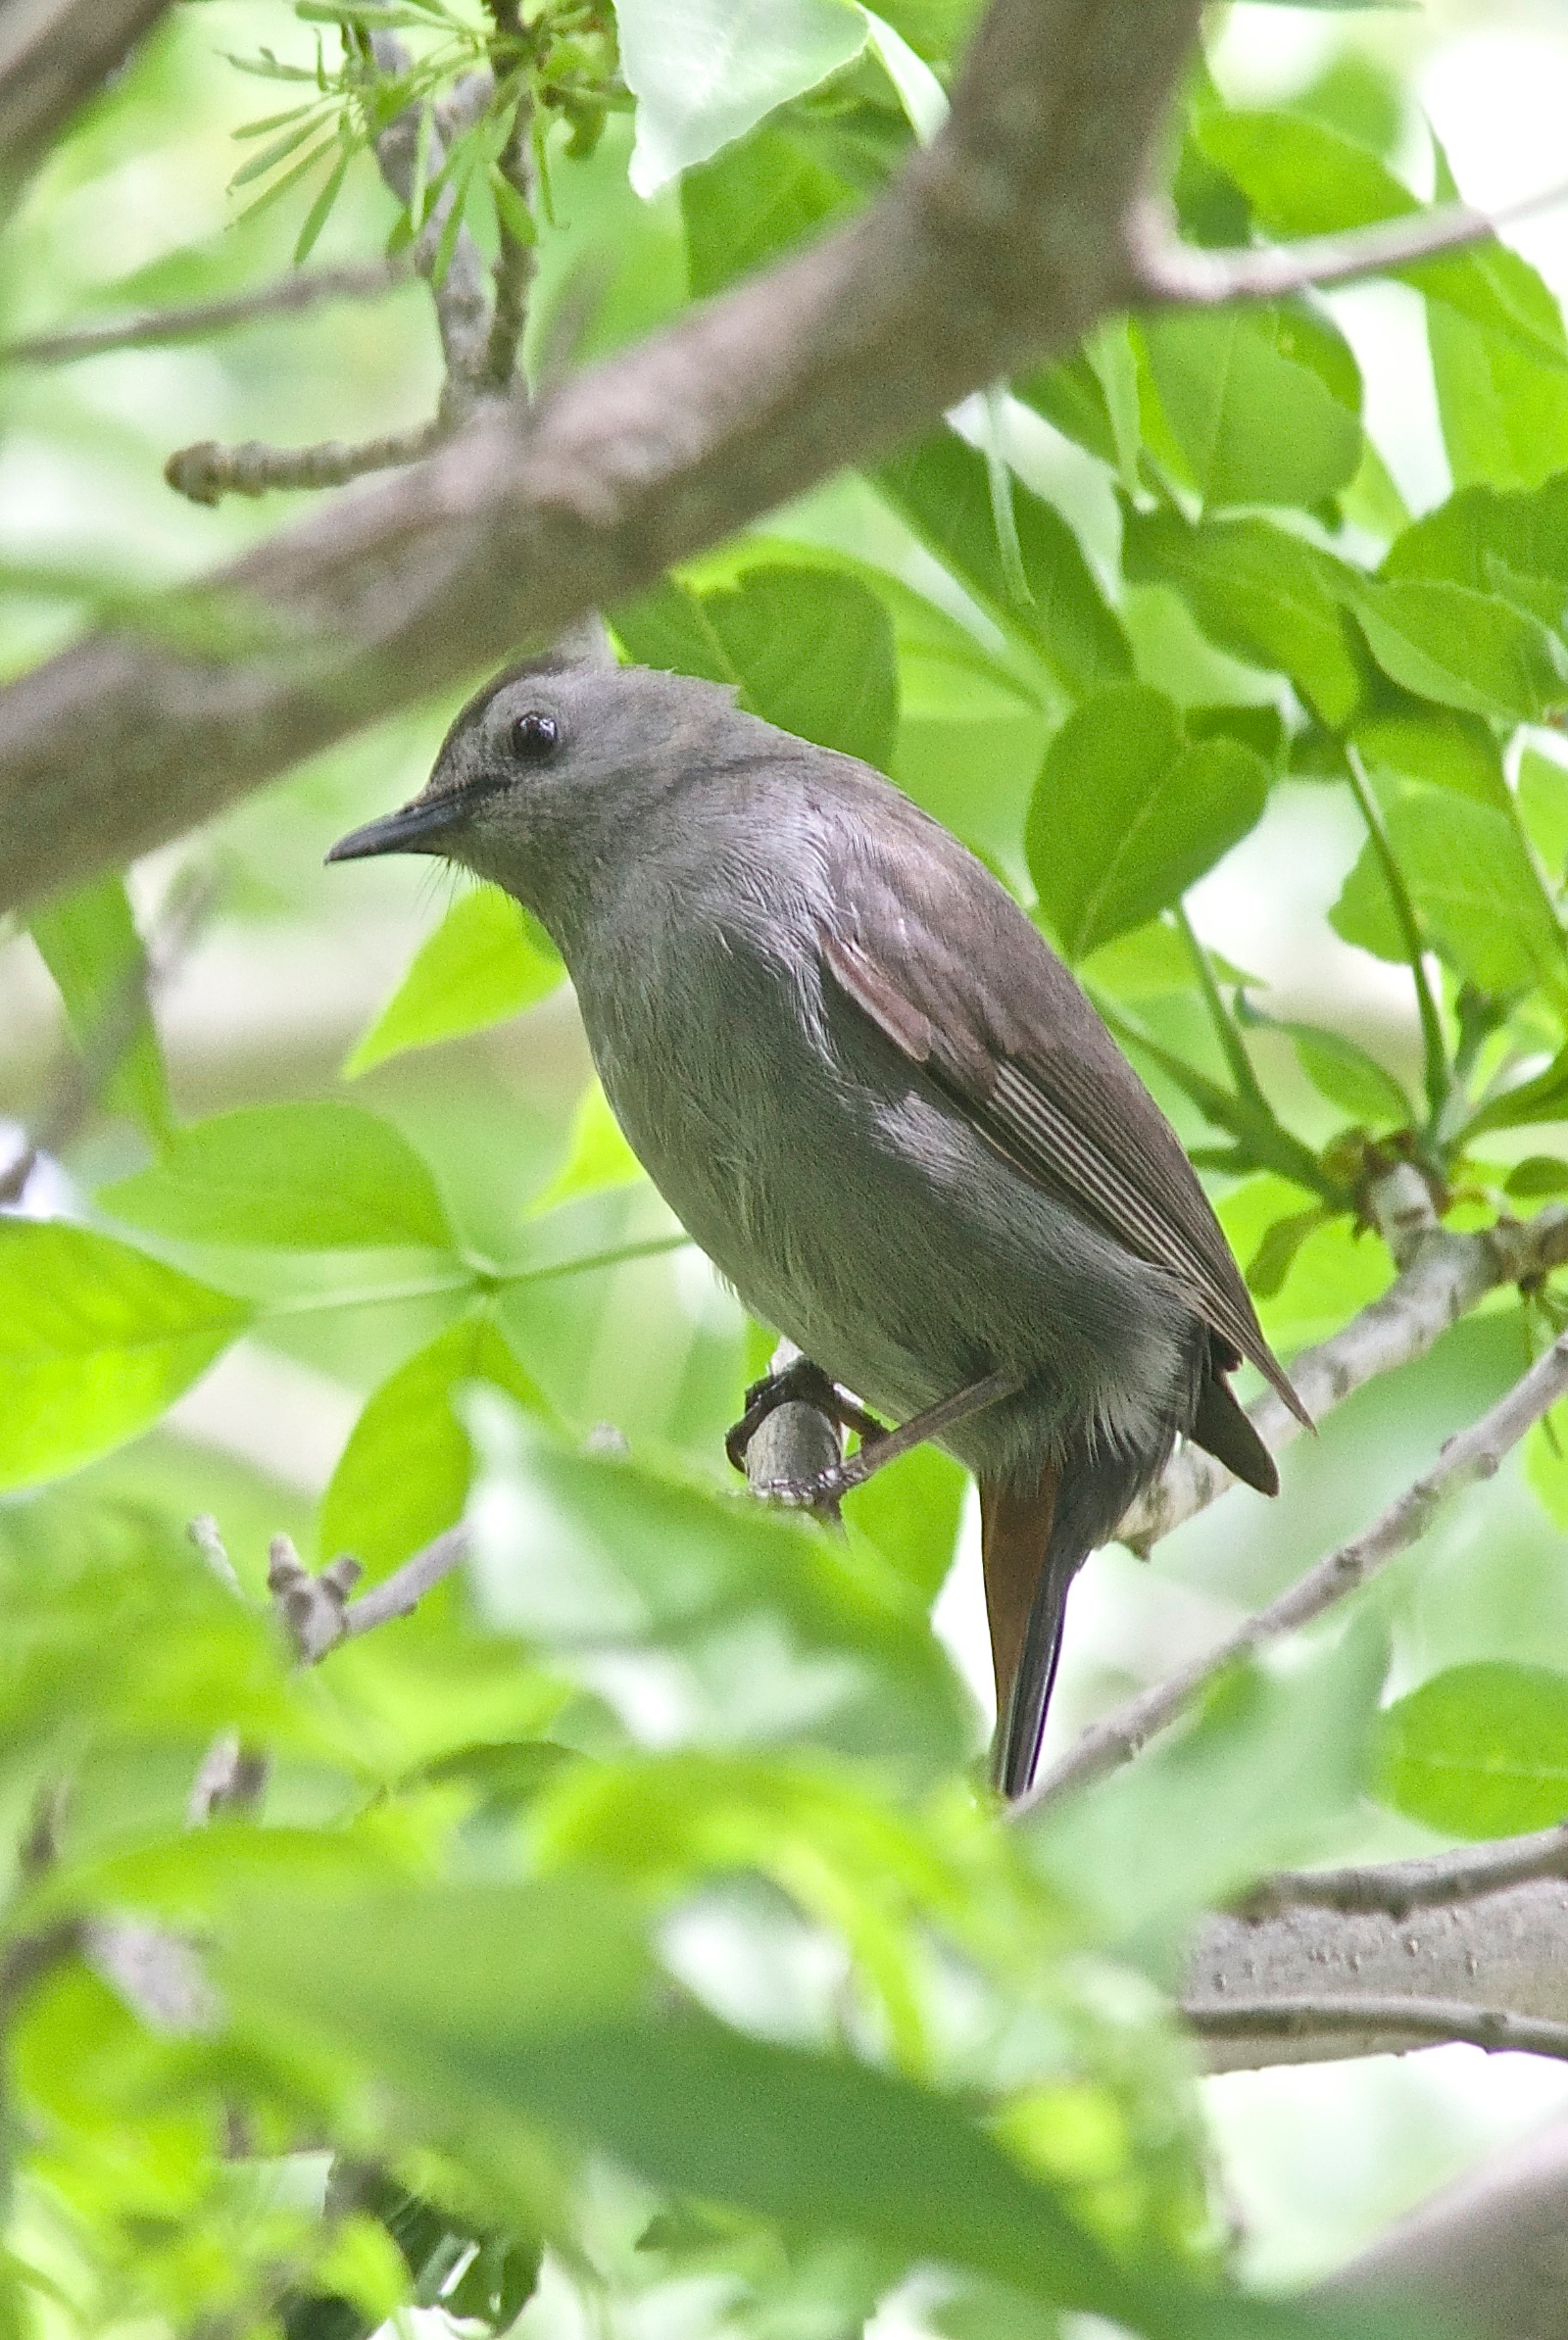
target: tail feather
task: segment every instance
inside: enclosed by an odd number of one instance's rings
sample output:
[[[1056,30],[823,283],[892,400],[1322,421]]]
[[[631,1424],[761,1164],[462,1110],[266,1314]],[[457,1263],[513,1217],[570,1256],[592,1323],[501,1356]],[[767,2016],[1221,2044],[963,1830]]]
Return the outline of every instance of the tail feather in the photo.
[[[1009,1799],[1024,1792],[1033,1775],[1059,1652],[1068,1585],[1087,1552],[1073,1536],[1071,1552],[1055,1534],[1058,1474],[1048,1465],[1034,1489],[1022,1494],[992,1479],[981,1481],[982,1552],[997,1695],[998,1723],[993,1757],[995,1782]]]

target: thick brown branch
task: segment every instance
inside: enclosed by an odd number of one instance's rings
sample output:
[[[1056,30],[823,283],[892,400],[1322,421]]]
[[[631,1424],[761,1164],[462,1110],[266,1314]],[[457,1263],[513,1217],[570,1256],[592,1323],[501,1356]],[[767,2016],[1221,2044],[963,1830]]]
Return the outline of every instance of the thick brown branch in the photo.
[[[0,346],[0,366],[50,366],[70,363],[109,351],[159,346],[204,338],[265,318],[301,313],[334,301],[375,298],[411,278],[412,264],[402,259],[317,269],[300,269],[248,293],[24,338]]]
[[[283,638],[264,650],[202,661],[122,632],[97,635],[0,695],[0,907],[68,885],[172,836],[334,739],[455,683],[631,590],[847,463],[874,458],[935,422],[960,397],[1051,349],[1065,347],[1133,289],[1126,232],[1198,24],[1200,0],[997,0],[975,37],[946,131],[914,159],[879,205],[810,250],[568,385],[532,417],[497,404],[426,463],[308,518],[214,580],[276,612]]]
[[[1132,1758],[1152,1735],[1167,1727],[1225,1667],[1311,1622],[1359,1587],[1424,1533],[1442,1502],[1463,1486],[1494,1475],[1501,1458],[1568,1389],[1568,1335],[1563,1335],[1502,1399],[1480,1420],[1447,1441],[1437,1461],[1360,1535],[1322,1560],[1275,1601],[1247,1620],[1208,1651],[1089,1728],[1015,1808],[1019,1813],[1107,1773]]]

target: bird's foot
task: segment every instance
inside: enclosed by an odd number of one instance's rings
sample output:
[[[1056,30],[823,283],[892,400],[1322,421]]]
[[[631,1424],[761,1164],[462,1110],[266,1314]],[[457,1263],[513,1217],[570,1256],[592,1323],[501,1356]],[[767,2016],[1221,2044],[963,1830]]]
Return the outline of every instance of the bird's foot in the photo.
[[[885,1436],[884,1427],[809,1359],[803,1356],[747,1387],[744,1413],[725,1436],[725,1453],[734,1468],[745,1473],[748,1446],[764,1421],[784,1404],[807,1404],[839,1428],[856,1431],[863,1445]],[[815,1508],[832,1494],[825,1483],[835,1475],[830,1471],[798,1481],[778,1480],[757,1489],[772,1499],[798,1507]]]

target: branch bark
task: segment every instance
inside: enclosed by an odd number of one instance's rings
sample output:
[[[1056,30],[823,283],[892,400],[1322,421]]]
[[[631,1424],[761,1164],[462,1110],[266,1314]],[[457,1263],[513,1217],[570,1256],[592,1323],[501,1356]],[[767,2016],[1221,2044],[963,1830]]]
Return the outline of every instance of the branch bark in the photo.
[[[1558,2122],[1491,2160],[1484,2169],[1443,2191],[1392,2227],[1356,2259],[1314,2287],[1309,2297],[1331,2305],[1378,2310],[1428,2306],[1437,2329],[1456,2323],[1476,2340],[1568,2340],[1568,2122]]]
[[[132,48],[169,6],[169,0],[11,0],[0,17],[0,221],[13,206],[21,190],[74,115],[123,62]]]
[[[625,594],[847,463],[876,458],[929,425],[970,391],[1077,337],[1135,292],[1128,227],[1197,29],[1200,0],[996,0],[974,38],[948,125],[874,208],[809,250],[564,387],[535,415],[484,408],[456,442],[391,482],[338,501],[216,576],[217,591],[262,608],[276,628],[270,641],[205,661],[126,631],[104,631],[36,670],[0,695],[0,906],[47,895],[170,838],[334,739],[467,676]]]

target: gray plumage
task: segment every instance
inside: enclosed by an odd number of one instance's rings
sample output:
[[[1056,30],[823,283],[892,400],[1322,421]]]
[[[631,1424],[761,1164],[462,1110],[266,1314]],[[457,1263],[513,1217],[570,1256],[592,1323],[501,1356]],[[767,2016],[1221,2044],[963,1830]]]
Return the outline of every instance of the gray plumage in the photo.
[[[1177,1140],[1066,970],[980,862],[868,766],[788,736],[741,710],[723,689],[670,674],[544,664],[508,675],[472,700],[454,725],[422,797],[333,852],[433,851],[505,887],[540,918],[564,954],[605,1091],[629,1142],[680,1220],[752,1309],[876,1410],[901,1421],[999,1369],[1016,1374],[1020,1391],[956,1424],[942,1440],[1001,1505],[1041,1503],[1042,1546],[1029,1561],[1030,1628],[998,1676],[1012,1709],[1001,1728],[1003,1784],[1015,1793],[1033,1772],[1068,1581],[1183,1434],[1198,1431],[1239,1474],[1273,1491],[1273,1468],[1222,1378],[1245,1355],[1298,1404],[1264,1339],[1224,1237]]]

